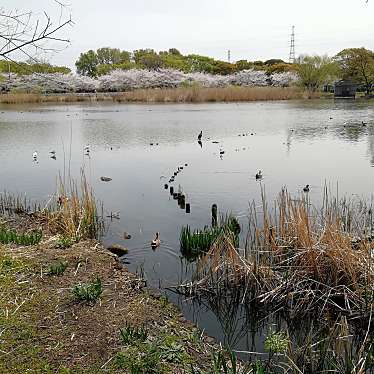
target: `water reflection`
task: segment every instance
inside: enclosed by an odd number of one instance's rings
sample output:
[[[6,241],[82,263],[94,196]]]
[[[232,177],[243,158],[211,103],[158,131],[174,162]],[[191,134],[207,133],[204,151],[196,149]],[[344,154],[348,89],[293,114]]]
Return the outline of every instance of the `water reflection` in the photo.
[[[261,181],[270,202],[286,184],[291,193],[300,193],[306,184],[311,184],[310,197],[317,202],[326,181],[339,184],[340,194],[371,196],[374,179],[371,168],[374,164],[374,143],[373,102],[299,101],[231,104],[161,105],[74,104],[67,105],[2,106],[0,118],[0,189],[28,194],[33,199],[47,199],[56,189],[56,176],[65,172],[78,176],[82,165],[99,199],[104,203],[109,228],[104,240],[105,244],[117,243],[130,249],[125,259],[132,271],[142,266],[150,284],[157,287],[161,282],[166,288],[192,276],[194,258],[189,258],[190,265],[182,270],[178,237],[182,226],[190,225],[192,229],[211,225],[211,206],[216,204],[220,212],[233,212],[245,228],[248,202],[254,200],[258,203],[260,196],[260,184],[254,176],[261,169],[265,178]],[[229,298],[221,299],[219,303],[205,302],[193,308],[177,298],[187,317],[194,319],[211,334],[237,349],[261,350],[264,331],[275,321],[274,317],[261,316],[254,307],[234,307],[235,303]],[[191,208],[191,214],[187,214],[164,187],[178,166],[189,164],[170,184],[177,192],[180,185]],[[161,246],[157,251],[152,251],[149,246],[156,232],[160,232]],[[32,162],[32,152],[38,150],[38,164]],[[111,183],[101,183],[100,176],[112,177]],[[204,144],[196,139],[201,130],[204,135]],[[125,231],[131,235],[130,241],[122,238]],[[51,159],[49,151],[56,150],[56,159]],[[110,213],[120,213],[120,219],[113,219]],[[83,150],[88,143],[90,151],[85,157]]]

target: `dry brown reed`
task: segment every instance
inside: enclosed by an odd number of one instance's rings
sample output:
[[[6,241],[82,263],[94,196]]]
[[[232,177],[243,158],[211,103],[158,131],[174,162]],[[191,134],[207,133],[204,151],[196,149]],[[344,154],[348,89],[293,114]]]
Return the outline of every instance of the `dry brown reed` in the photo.
[[[40,103],[79,102],[98,102],[102,101],[125,102],[173,103],[191,103],[214,102],[239,102],[260,101],[281,100],[300,99],[304,97],[304,92],[295,87],[236,87],[214,88],[205,88],[197,86],[192,87],[165,89],[140,89],[126,92],[114,93],[75,93],[53,94],[23,93],[9,93],[0,95],[0,103],[9,104]]]
[[[102,228],[102,222],[98,212],[97,203],[92,190],[87,181],[83,170],[81,172],[81,178],[79,183],[71,178],[65,181],[60,176],[59,181],[58,196],[56,201],[57,209],[48,211],[47,217],[47,221],[49,225],[53,230],[77,241],[89,238],[98,238]]]
[[[322,208],[318,209],[312,207],[307,197],[294,200],[286,190],[282,190],[272,211],[268,208],[265,193],[260,211],[253,204],[251,209],[247,248],[241,253],[232,243],[231,239],[226,237],[220,238],[212,247],[208,254],[199,261],[193,282],[182,289],[194,294],[207,291],[213,294],[223,288],[240,290],[244,299],[255,300],[262,305],[274,308],[284,307],[294,314],[312,312],[318,309],[321,313],[326,309],[347,313],[352,316],[363,315],[369,310],[373,301],[374,290],[372,285],[374,278],[372,231],[372,209],[363,202],[330,199],[326,191]]]

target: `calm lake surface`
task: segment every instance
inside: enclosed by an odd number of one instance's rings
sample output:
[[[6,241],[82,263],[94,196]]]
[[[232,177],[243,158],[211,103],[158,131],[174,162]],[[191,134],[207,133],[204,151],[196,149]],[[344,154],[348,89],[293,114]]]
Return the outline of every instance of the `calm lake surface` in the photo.
[[[120,212],[120,220],[107,220],[108,230],[103,240],[106,245],[116,243],[129,247],[129,253],[124,259],[131,271],[143,269],[150,286],[168,288],[189,280],[194,267],[180,256],[179,235],[182,226],[189,225],[193,228],[200,228],[211,223],[211,205],[217,203],[220,213],[230,212],[239,218],[244,228],[247,222],[248,204],[254,200],[259,203],[261,186],[265,188],[268,200],[273,200],[285,185],[292,194],[301,195],[304,185],[311,184],[310,199],[317,204],[321,201],[324,185],[329,185],[341,195],[371,198],[374,188],[374,103],[345,101],[294,101],[231,104],[145,105],[87,104],[0,106],[0,189],[27,195],[32,200],[47,200],[56,190],[56,177],[69,171],[76,177],[83,166],[98,199],[103,202],[105,213]],[[186,317],[194,321],[209,334],[239,350],[262,350],[263,337],[272,323],[279,324],[276,318],[250,322],[245,316],[251,312],[223,300],[219,306],[201,305],[180,298],[169,292],[168,296],[181,307]],[[190,215],[180,208],[164,187],[177,167],[188,164],[176,178],[175,189],[180,185],[191,205]],[[151,250],[150,242],[158,230],[163,244],[155,251]],[[254,179],[259,168],[263,171],[263,179],[260,183]],[[110,183],[100,182],[101,175],[113,178]],[[89,143],[90,157],[84,155],[83,147]],[[197,142],[197,135],[203,130],[202,147]],[[124,230],[132,235],[132,240],[123,240]],[[50,150],[56,150],[56,160],[50,159]],[[38,162],[33,162],[32,153],[38,151]],[[221,149],[225,152],[221,158],[219,153]]]

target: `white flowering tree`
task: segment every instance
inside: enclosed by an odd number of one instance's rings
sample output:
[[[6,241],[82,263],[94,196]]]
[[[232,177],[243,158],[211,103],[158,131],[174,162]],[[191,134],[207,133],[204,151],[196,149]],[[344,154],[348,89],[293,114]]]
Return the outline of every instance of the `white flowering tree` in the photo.
[[[297,75],[291,72],[281,73],[275,73],[269,77],[264,71],[246,70],[227,76],[207,74],[198,72],[194,73],[184,73],[180,71],[171,69],[149,70],[134,69],[130,70],[115,70],[96,79],[85,76],[58,73],[50,74],[42,74],[36,73],[28,75],[21,75],[11,74],[10,76],[6,75],[0,80],[0,90],[7,91],[42,92],[48,93],[83,92],[114,92],[129,91],[137,89],[156,88],[172,88],[190,86],[196,84],[202,87],[214,88],[219,87],[226,87],[232,85],[247,87],[260,87],[269,86],[286,87],[295,84],[298,79]]]

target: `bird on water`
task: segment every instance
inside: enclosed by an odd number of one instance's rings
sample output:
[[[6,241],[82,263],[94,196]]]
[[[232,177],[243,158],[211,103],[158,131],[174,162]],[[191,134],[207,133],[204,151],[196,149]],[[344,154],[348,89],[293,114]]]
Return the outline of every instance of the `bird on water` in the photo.
[[[262,179],[263,175],[262,176],[262,171],[260,170],[259,169],[258,174],[257,172],[255,176],[256,180],[258,180]]]
[[[303,189],[304,193],[305,191],[306,193],[310,191],[310,187],[308,183]]]
[[[158,232],[155,234],[155,238],[151,241],[151,245],[152,249],[155,249],[160,246],[161,242],[159,237],[159,233]]]
[[[202,137],[202,132],[201,130],[198,136],[198,141],[201,141]]]

